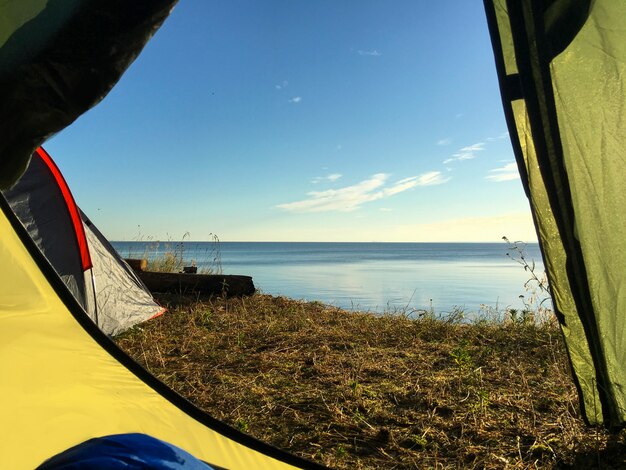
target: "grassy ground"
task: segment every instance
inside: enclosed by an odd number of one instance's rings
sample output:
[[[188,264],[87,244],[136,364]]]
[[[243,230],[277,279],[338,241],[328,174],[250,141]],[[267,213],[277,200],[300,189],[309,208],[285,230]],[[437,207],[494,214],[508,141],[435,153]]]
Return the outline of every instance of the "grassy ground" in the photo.
[[[579,415],[578,406],[560,333],[554,324],[477,322],[473,325],[424,317],[418,319],[347,312],[320,304],[256,294],[250,298],[206,301],[170,298],[161,300],[170,304],[170,312],[117,338],[120,345],[163,381],[214,416],[251,435],[302,456],[338,468],[626,468],[626,452],[621,435],[608,436],[604,431],[585,427]]]

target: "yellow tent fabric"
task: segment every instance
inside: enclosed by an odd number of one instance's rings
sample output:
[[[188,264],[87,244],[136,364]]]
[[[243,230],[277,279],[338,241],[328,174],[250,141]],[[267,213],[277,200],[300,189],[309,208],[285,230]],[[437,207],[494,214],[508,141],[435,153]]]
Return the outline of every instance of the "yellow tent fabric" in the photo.
[[[3,211],[0,215],[0,397],[0,414],[2,425],[0,436],[0,469],[32,469],[54,455],[90,438],[119,433],[144,433],[178,446],[210,464],[229,469],[286,469],[292,466],[242,444],[207,426],[174,404],[128,369],[106,350],[115,347],[96,327],[90,332],[75,318],[41,269],[41,260],[37,263],[23,242],[7,214],[3,199]],[[312,466],[293,457],[293,463]],[[124,353],[112,349],[118,356]]]
[[[307,467],[323,468],[244,435],[209,416],[173,392],[126,356],[93,323],[72,296],[11,211],[4,198],[0,196],[0,455],[0,469],[32,469],[52,456],[91,438],[120,433],[144,433],[177,446],[217,467],[230,469]],[[46,138],[64,128],[105,96],[166,18],[177,0],[9,0],[0,3],[0,188],[10,187],[24,170],[32,153]]]

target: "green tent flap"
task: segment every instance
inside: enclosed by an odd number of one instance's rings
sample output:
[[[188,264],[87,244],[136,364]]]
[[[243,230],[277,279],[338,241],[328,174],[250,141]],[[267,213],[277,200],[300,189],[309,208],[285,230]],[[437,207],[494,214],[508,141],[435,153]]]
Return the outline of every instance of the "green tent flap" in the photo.
[[[529,199],[553,294],[554,304],[565,338],[585,419],[592,424],[603,423],[611,428],[623,427],[626,422],[626,243],[626,194],[622,185],[626,171],[626,3],[609,0],[561,0],[553,1],[523,0],[484,0],[499,77],[504,108],[517,161]]]
[[[0,145],[0,188],[5,188],[13,184],[24,171],[33,152],[46,138],[67,126],[81,114],[99,102],[108,92],[168,15],[176,0],[127,1],[122,0],[10,0],[3,3],[0,21]]]

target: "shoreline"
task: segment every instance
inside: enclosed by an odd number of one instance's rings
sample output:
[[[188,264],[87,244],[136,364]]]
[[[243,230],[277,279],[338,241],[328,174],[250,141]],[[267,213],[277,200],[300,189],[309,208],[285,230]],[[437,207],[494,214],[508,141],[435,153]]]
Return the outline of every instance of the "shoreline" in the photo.
[[[186,243],[182,247],[171,244],[150,250],[144,242],[133,248],[117,246],[118,251],[125,256],[145,258],[150,262],[179,263],[181,267],[195,265],[199,272],[252,276],[255,286],[269,294],[324,301],[345,309],[370,310],[381,313],[388,308],[424,310],[451,311],[459,307],[478,313],[484,304],[492,309],[525,308],[524,302],[532,293],[525,289],[529,274],[518,262],[517,252],[505,243],[451,245],[431,244],[382,245],[378,244],[286,244],[280,243],[257,245],[224,243],[219,245]],[[531,246],[525,248],[529,262],[540,257],[538,248]],[[538,274],[543,272],[543,266],[539,261],[535,268]],[[159,266],[152,270],[163,270]]]

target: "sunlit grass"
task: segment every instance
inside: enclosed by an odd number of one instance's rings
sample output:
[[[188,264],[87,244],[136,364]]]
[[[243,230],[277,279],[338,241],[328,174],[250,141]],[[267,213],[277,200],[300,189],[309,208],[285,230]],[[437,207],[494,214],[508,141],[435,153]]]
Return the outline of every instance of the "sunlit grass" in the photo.
[[[551,468],[559,465],[625,461],[619,438],[585,427],[578,410],[577,396],[560,332],[554,321],[536,322],[516,317],[498,321],[483,316],[470,324],[461,310],[440,317],[433,312],[418,315],[353,313],[322,304],[257,294],[247,298],[199,300],[169,297],[170,313],[132,330],[117,340],[120,345],[161,379],[214,416],[247,433],[302,456],[339,468]]]

